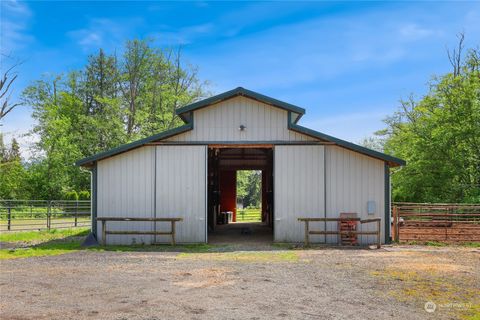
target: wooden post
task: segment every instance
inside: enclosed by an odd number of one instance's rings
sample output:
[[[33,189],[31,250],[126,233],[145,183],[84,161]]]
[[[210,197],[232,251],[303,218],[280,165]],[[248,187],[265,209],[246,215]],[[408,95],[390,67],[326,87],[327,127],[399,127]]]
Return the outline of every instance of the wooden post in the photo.
[[[305,247],[308,247],[310,245],[309,240],[309,221],[307,220],[303,221],[305,222]]]
[[[176,229],[175,228],[175,221],[172,220],[171,223],[171,230],[172,242],[171,240],[172,246],[175,246],[176,245],[175,240]]]
[[[106,220],[102,220],[102,242],[103,246],[106,246]]]
[[[399,223],[398,214],[398,210],[397,206],[393,206],[393,221],[394,225],[393,228],[394,232],[394,236],[393,238],[395,242],[398,242],[399,240]]]
[[[7,226],[7,230],[10,231],[11,229],[11,209],[9,206],[7,209],[8,214],[7,212],[7,220],[8,218]]]
[[[381,221],[379,218],[377,221],[377,249],[380,249],[381,247]]]

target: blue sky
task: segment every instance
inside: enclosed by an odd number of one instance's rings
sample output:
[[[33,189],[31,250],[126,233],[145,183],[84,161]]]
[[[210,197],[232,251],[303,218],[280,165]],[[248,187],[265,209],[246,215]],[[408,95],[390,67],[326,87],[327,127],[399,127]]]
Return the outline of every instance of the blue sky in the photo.
[[[1,51],[25,61],[20,68],[14,96],[18,95],[28,84],[44,76],[82,68],[89,54],[95,53],[101,47],[110,52],[119,51],[125,40],[135,38],[153,38],[158,46],[183,46],[184,56],[188,62],[199,67],[201,79],[210,81],[210,92],[219,93],[240,86],[304,107],[308,111],[300,123],[306,126],[356,143],[383,127],[382,119],[397,109],[399,99],[413,93],[420,96],[426,92],[429,78],[450,71],[445,48],[455,46],[457,32],[466,32],[466,46],[479,46],[480,24],[480,2],[352,2],[127,2],[101,2],[73,1],[37,2],[1,1]],[[1,129],[8,138],[27,132],[32,127],[31,110],[25,105],[7,116]],[[2,61],[3,69],[11,61]],[[26,147],[27,139],[22,138],[22,145]]]

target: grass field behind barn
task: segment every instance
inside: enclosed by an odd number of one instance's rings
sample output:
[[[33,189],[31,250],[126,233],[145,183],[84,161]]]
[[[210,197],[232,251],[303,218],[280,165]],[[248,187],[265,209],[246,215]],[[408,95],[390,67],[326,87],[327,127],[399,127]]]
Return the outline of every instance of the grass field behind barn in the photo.
[[[237,209],[237,222],[261,222],[261,209],[259,208],[251,208],[247,209]]]

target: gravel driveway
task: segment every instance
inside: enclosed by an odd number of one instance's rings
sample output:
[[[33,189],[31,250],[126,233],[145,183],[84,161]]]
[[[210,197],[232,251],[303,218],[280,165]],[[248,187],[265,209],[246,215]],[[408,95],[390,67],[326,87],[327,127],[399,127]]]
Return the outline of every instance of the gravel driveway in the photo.
[[[2,319],[270,319],[274,318],[295,319],[444,319],[470,314],[480,303],[478,296],[480,289],[480,253],[478,249],[457,248],[389,247],[380,250],[342,249],[335,248],[308,250],[239,251],[213,253],[137,252],[118,252],[82,251],[56,256],[0,261],[0,315]],[[428,313],[423,309],[427,298],[437,303],[436,312]]]

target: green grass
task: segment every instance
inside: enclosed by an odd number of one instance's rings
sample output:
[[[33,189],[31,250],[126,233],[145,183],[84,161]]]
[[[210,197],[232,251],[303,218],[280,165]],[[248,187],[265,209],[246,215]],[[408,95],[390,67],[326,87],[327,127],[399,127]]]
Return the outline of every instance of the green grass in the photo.
[[[291,251],[273,251],[259,252],[251,251],[247,252],[243,251],[244,252],[221,252],[199,253],[181,253],[176,257],[179,259],[204,260],[215,261],[225,261],[244,262],[249,263],[260,262],[265,263],[288,262],[299,262],[299,256],[297,252]]]
[[[23,218],[19,219],[11,219],[11,231],[20,230],[20,231],[33,230],[38,231],[38,230],[47,228],[47,222],[46,218]],[[52,217],[51,222],[51,228],[73,228],[75,219],[72,217]],[[77,226],[89,226],[91,222],[90,217],[82,216],[78,216],[77,221]],[[0,232],[7,232],[7,220],[0,220]]]
[[[64,254],[80,250],[81,249],[79,241],[71,241],[73,242],[51,243],[46,243],[36,246],[26,248],[8,249],[0,249],[0,260],[22,258],[36,257],[43,256],[51,256]]]
[[[40,231],[14,232],[2,232],[0,235],[0,242],[23,242],[27,243],[38,242],[43,242],[70,237],[77,237],[84,236],[88,235],[89,228],[78,228],[74,229],[56,229]]]
[[[104,246],[97,246],[85,248],[80,246],[83,239],[90,232],[87,227],[82,229],[68,229],[44,231],[12,232],[0,234],[0,242],[24,244],[29,247],[21,247],[13,249],[0,249],[0,260],[5,259],[11,259],[58,255],[81,250],[104,251],[127,252],[139,251],[148,252],[165,252],[169,251],[191,253],[202,253],[209,252],[213,250],[220,250],[225,246],[215,246],[207,244],[191,244],[171,246],[167,244],[153,245],[141,245],[125,246],[115,245],[103,247]]]
[[[410,241],[408,242],[397,243],[395,244],[404,245],[423,245],[435,247],[460,246],[458,247],[480,248],[480,242],[473,242],[455,243],[451,243],[435,241],[428,241],[424,242],[420,241]]]
[[[261,220],[261,209],[257,208],[258,209],[238,209],[237,212],[237,222],[260,222]],[[242,214],[243,211],[243,216]]]

